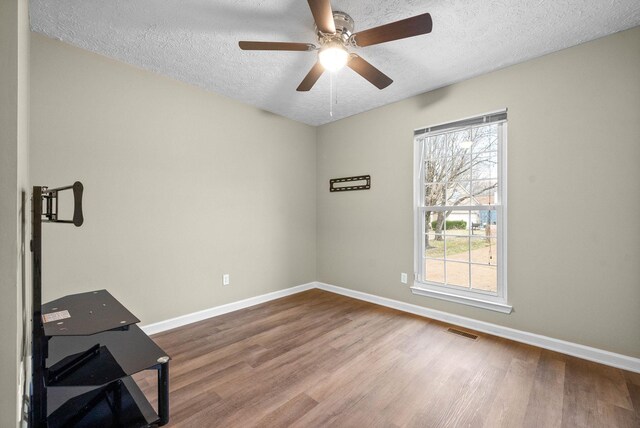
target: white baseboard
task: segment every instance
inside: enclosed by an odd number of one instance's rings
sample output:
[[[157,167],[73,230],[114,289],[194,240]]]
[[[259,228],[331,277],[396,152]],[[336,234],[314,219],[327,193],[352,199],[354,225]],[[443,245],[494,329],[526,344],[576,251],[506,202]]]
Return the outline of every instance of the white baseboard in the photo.
[[[220,315],[235,311],[301,292],[315,288],[317,284],[312,282],[273,292],[218,306],[166,320],[140,327],[146,334],[150,335],[159,333],[189,324]]]
[[[428,308],[353,290],[323,283],[316,282],[314,287],[327,291],[402,311],[482,332],[565,354],[633,372],[640,373],[640,359],[562,340],[510,328]]]
[[[524,343],[591,361],[626,370],[640,373],[640,359],[562,340],[510,328],[424,307],[320,282],[313,282],[222,305],[141,327],[145,333],[151,335],[199,321],[259,304],[315,288],[421,316]]]

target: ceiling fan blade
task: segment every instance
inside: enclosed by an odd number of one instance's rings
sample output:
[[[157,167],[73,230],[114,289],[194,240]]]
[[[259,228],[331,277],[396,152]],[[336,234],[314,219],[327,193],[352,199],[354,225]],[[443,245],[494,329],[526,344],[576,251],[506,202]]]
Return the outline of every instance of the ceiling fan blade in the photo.
[[[390,85],[393,81],[393,80],[376,68],[356,54],[352,54],[347,66],[359,74],[379,89],[383,89]]]
[[[278,42],[271,42],[249,41],[239,41],[239,47],[243,50],[267,50],[274,51],[272,50],[281,51],[311,51],[316,49],[315,45],[306,43]]]
[[[430,33],[432,30],[432,20],[429,13],[424,13],[413,17],[376,27],[357,33],[352,36],[357,46],[363,47],[387,42]]]
[[[320,77],[324,71],[324,67],[318,62],[317,62],[305,77],[298,87],[296,91],[309,91]]]
[[[308,3],[311,9],[317,28],[323,33],[328,34],[332,34],[336,33],[336,29],[330,0],[308,0]]]

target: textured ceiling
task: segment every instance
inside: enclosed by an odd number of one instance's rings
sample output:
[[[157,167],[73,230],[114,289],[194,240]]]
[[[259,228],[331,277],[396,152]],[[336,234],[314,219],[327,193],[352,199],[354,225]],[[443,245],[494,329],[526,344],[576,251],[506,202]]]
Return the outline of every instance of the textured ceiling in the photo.
[[[346,67],[332,78],[337,97],[330,116],[330,75],[325,73],[310,92],[298,93],[296,88],[316,60],[316,52],[242,52],[236,43],[240,40],[289,41],[316,43],[312,17],[306,0],[30,0],[30,16],[32,29],[48,36],[227,96],[311,125],[320,125],[500,68],[629,28],[640,25],[640,0],[357,0],[332,0],[333,10],[347,12],[355,21],[355,32],[429,11],[434,23],[431,34],[353,50],[395,80],[392,85],[381,91]]]

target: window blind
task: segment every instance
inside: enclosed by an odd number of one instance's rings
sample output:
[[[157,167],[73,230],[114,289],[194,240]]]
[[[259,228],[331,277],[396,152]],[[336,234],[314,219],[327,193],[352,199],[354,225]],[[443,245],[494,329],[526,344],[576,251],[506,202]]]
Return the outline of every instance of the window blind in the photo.
[[[414,136],[418,136],[423,134],[458,128],[463,128],[478,125],[487,124],[495,122],[503,121],[507,119],[507,109],[504,110],[470,118],[444,124],[441,124],[415,130],[414,132]]]

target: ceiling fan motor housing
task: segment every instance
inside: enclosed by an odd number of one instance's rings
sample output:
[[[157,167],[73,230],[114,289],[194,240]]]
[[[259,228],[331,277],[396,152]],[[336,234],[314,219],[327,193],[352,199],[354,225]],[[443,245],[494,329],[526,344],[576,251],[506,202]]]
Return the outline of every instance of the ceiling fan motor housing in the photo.
[[[333,44],[338,43],[344,46],[348,45],[354,30],[354,21],[348,14],[338,11],[334,11],[333,16],[336,29],[336,34],[325,34],[316,28],[319,45],[323,46],[326,44]]]

